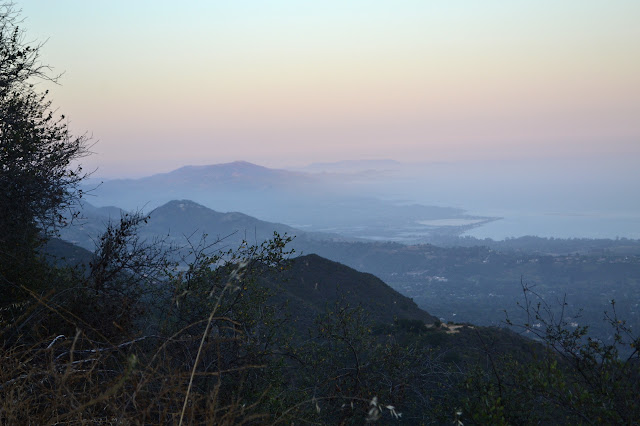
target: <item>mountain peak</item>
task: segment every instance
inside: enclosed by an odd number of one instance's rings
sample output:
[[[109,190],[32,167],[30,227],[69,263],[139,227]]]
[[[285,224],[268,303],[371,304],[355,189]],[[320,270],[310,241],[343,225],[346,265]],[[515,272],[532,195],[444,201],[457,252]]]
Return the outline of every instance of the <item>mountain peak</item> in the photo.
[[[239,170],[253,171],[255,170],[259,171],[274,170],[263,166],[245,161],[240,160],[226,163],[220,163],[204,165],[186,165],[167,173],[171,174],[183,172],[204,172],[218,170],[222,171]]]
[[[235,161],[233,162],[207,165],[187,165],[164,174],[151,176],[145,179],[151,179],[155,178],[166,179],[173,181],[191,181],[195,184],[201,185],[207,182],[223,181],[228,182],[248,182],[256,179],[262,182],[269,180],[281,181],[301,174],[279,169],[272,169],[245,161]]]
[[[179,209],[183,211],[190,209],[205,209],[206,207],[193,201],[184,199],[182,200],[172,200],[157,208],[160,209]]]

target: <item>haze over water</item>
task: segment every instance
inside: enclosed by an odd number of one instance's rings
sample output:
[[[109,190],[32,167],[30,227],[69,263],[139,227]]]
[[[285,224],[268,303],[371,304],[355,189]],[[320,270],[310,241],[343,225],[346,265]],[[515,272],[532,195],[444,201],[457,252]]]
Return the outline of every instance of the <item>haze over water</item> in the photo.
[[[500,239],[529,235],[562,238],[640,238],[640,199],[637,195],[640,179],[640,173],[635,160],[569,158],[563,159],[536,161],[511,161],[409,164],[386,172],[387,179],[373,180],[364,185],[364,189],[404,203],[415,202],[462,208],[470,215],[498,217],[502,219],[474,228],[464,234],[480,238]]]

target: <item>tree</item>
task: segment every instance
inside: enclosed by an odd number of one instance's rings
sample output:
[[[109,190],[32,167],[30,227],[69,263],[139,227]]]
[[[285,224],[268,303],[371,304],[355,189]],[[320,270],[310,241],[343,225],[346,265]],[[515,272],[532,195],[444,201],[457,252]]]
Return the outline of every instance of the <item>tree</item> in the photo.
[[[72,136],[63,115],[58,116],[47,97],[47,92],[39,93],[33,82],[40,81],[57,82],[58,76],[51,75],[51,69],[39,61],[41,44],[30,44],[26,42],[18,11],[8,2],[0,6],[0,290],[0,306],[16,302],[25,278],[29,276],[29,283],[35,283],[33,269],[38,267],[38,247],[56,232],[57,227],[65,223],[65,210],[71,208],[81,195],[78,185],[85,176],[80,166],[71,167],[74,162],[88,153],[87,136]]]
[[[527,322],[520,325],[513,323],[507,318],[507,324],[517,327],[541,342],[547,351],[534,362],[523,363],[512,359],[500,360],[492,365],[492,369],[486,372],[478,371],[471,373],[466,382],[467,397],[464,403],[464,418],[475,423],[506,424],[539,424],[556,423],[579,424],[636,424],[640,416],[640,408],[637,403],[640,386],[640,338],[625,322],[617,317],[613,300],[611,313],[605,313],[604,321],[611,327],[611,334],[607,342],[589,335],[589,326],[573,326],[565,311],[567,304],[566,300],[561,301],[559,309],[555,309],[530,287],[523,283],[524,303],[519,304],[526,314]]]

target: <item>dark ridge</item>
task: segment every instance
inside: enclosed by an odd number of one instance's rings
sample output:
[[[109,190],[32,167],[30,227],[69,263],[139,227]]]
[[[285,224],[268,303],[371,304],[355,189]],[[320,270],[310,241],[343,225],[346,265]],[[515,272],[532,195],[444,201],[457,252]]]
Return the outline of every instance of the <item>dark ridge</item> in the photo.
[[[438,319],[418,307],[411,299],[400,294],[374,275],[357,271],[340,263],[329,260],[314,254],[293,258],[289,269],[284,273],[284,277],[264,277],[265,283],[269,286],[282,291],[278,298],[289,301],[291,312],[299,321],[309,323],[317,314],[322,313],[339,301],[352,307],[361,306],[373,322],[391,324],[397,319],[419,320],[428,323],[435,323]]]

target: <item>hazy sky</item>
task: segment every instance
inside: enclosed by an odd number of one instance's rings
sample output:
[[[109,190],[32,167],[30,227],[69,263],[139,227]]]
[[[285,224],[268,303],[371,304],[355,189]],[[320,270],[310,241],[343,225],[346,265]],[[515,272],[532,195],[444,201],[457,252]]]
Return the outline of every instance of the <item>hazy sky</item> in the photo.
[[[316,161],[388,158],[404,161],[442,161],[581,156],[640,157],[640,0],[490,1],[437,0],[349,1],[139,1],[17,1],[24,14],[28,40],[46,40],[42,59],[64,73],[61,86],[51,90],[54,103],[70,118],[73,130],[94,134],[96,155],[85,161],[103,176],[132,176],[170,170],[186,164],[211,164],[241,159],[269,166],[301,165]]]

